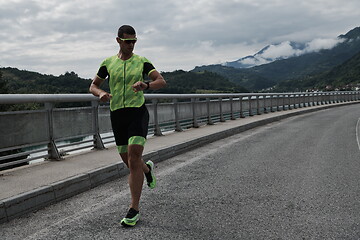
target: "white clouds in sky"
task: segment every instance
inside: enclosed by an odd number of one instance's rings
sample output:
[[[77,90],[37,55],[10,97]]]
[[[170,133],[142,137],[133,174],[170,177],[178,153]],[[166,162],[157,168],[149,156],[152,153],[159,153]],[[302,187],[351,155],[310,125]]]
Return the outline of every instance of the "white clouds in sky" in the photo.
[[[269,45],[266,49],[259,53],[254,55],[253,58],[245,58],[240,60],[239,63],[252,66],[253,65],[259,65],[264,64],[280,59],[285,59],[290,57],[299,56],[308,53],[313,52],[317,52],[321,50],[330,49],[334,47],[339,43],[343,41],[342,39],[338,38],[333,38],[327,39],[321,38],[317,38],[305,43],[304,47],[300,48],[292,45],[290,41],[285,41],[279,44],[273,44]]]
[[[133,0],[129,1],[119,0],[88,1],[84,0],[0,0],[0,65],[4,67],[8,66],[57,75],[73,70],[82,77],[91,78],[95,74],[100,63],[105,57],[116,54],[119,48],[115,40],[118,27],[123,24],[129,24],[135,27],[139,39],[134,52],[151,60],[159,71],[172,71],[178,69],[189,70],[199,65],[219,63],[229,61],[254,54],[266,45],[273,44],[262,58],[280,55],[286,56],[301,54],[291,47],[290,41],[306,43],[306,47],[303,51],[317,50],[323,48],[329,48],[336,44],[336,36],[343,34],[360,24],[360,16],[355,9],[360,9],[360,1],[316,0],[297,1],[293,0],[200,0],[196,1],[190,0],[177,1],[173,0]]]

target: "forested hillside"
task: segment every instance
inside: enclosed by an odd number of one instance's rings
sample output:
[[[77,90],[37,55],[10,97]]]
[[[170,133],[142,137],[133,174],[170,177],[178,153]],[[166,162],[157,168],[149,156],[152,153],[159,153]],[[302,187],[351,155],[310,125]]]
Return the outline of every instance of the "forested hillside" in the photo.
[[[309,89],[320,90],[354,90],[359,89],[360,85],[360,52],[348,60],[341,64],[328,71],[318,74],[311,75],[304,77],[281,82],[275,87],[274,91],[304,91]]]
[[[176,93],[180,94],[195,93],[213,93],[236,92],[248,92],[248,90],[236,84],[231,82],[226,78],[218,74],[210,72],[200,72],[196,73],[179,70],[178,71],[162,73],[167,83],[167,87],[153,92],[164,93]]]
[[[72,72],[68,72],[60,76],[46,75],[34,72],[24,70],[20,70],[15,68],[3,68],[1,69],[3,81],[7,88],[9,93],[17,93],[21,94],[28,93],[47,93],[51,94],[56,93],[87,93],[91,80],[89,79],[83,79],[79,77],[76,73]]]
[[[14,68],[1,68],[0,72],[2,72],[2,81],[0,81],[0,93],[16,93],[20,94],[31,93],[53,94],[62,93],[87,93],[92,80],[80,78],[75,72],[69,72],[59,76],[47,75]],[[156,91],[148,91],[146,92],[167,93],[176,93],[180,94],[189,93],[212,92],[248,92],[247,90],[219,75],[215,73],[207,72],[196,73],[180,71],[162,73],[167,82],[167,87]],[[103,84],[102,88],[108,91],[108,84],[107,81]]]

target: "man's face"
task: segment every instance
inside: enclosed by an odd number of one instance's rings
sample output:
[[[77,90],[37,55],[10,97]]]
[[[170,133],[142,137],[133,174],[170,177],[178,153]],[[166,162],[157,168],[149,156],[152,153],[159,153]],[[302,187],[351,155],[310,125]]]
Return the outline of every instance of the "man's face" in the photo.
[[[133,52],[136,41],[136,35],[124,34],[122,38],[117,38],[118,43],[119,43],[121,50],[124,54],[131,54]]]

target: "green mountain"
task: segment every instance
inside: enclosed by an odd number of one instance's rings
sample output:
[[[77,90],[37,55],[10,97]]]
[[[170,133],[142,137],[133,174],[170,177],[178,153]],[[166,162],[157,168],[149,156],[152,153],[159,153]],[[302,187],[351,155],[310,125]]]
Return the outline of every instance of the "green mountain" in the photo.
[[[192,71],[196,72],[201,71],[209,71],[218,73],[226,77],[231,81],[247,88],[252,91],[257,91],[271,87],[280,82],[293,79],[297,79],[331,70],[334,67],[343,63],[352,57],[360,51],[360,27],[357,27],[346,34],[337,37],[343,41],[334,47],[335,48],[305,54],[300,56],[279,60],[266,64],[246,69],[242,69],[222,66],[220,65],[213,65],[197,67]]]
[[[48,75],[7,67],[9,68],[0,68],[0,73],[2,76],[0,79],[0,93],[15,93],[19,94],[34,93],[46,94],[65,93],[88,93],[88,91],[91,81],[90,79],[83,79],[73,72],[58,76]],[[162,73],[167,82],[167,87],[156,91],[150,91],[148,92],[161,93],[180,93],[221,92],[249,92],[246,89],[215,73],[209,72],[205,72],[197,73],[180,71]],[[105,90],[109,90],[108,84],[106,81],[102,87]]]
[[[11,68],[0,68],[2,75],[3,82],[5,83],[8,93],[18,93],[16,94],[35,93],[49,94],[60,93],[87,93],[91,80],[89,79],[83,79],[79,77],[76,73],[72,72],[68,72],[64,74],[59,76],[47,75],[29,71],[16,69],[17,68]]]
[[[271,79],[264,77],[259,74],[255,73],[250,69],[241,69],[219,65],[211,65],[207,66],[197,67],[191,72],[204,72],[204,71],[216,73],[228,79],[232,82],[242,86],[247,89],[254,91],[274,86],[277,82]]]
[[[248,90],[230,81],[226,78],[216,73],[204,71],[205,72],[188,72],[181,70],[171,72],[166,72],[162,73],[163,76],[167,83],[167,87],[153,92],[160,93],[176,93],[180,94],[195,93],[199,93],[234,92],[248,92]]]
[[[323,73],[306,76],[302,78],[289,80],[281,82],[275,86],[275,91],[304,91],[309,89],[332,90],[352,90],[360,87],[360,52],[348,60],[341,64],[335,67],[328,71],[323,72]]]

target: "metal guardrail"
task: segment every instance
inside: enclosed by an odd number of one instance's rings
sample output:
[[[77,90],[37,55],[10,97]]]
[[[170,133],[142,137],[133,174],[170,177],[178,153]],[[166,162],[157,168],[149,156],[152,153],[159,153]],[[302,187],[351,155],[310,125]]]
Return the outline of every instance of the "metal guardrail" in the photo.
[[[104,149],[107,144],[115,144],[111,131],[110,114],[108,105],[100,105],[98,98],[90,94],[0,94],[0,104],[42,103],[44,108],[38,110],[26,111],[0,112],[0,170],[4,168],[9,167],[39,159],[50,159],[61,160],[62,156],[71,152],[88,148]],[[180,131],[184,129],[239,118],[260,114],[318,105],[360,100],[360,92],[354,92],[280,93],[224,94],[145,94],[148,109],[150,114],[149,133],[159,136],[165,131]],[[66,102],[87,102],[89,106],[72,108],[56,108],[56,104]]]

